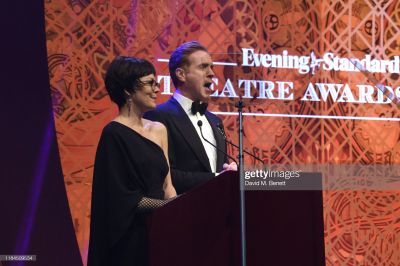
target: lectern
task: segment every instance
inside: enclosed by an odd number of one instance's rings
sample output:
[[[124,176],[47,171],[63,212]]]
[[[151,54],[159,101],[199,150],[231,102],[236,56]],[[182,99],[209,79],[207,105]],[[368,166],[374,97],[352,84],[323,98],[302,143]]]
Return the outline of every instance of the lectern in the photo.
[[[240,266],[240,243],[239,176],[237,172],[227,172],[181,196],[153,212],[148,221],[148,238],[150,266]],[[246,226],[247,266],[325,266],[322,195],[322,191],[246,191]]]

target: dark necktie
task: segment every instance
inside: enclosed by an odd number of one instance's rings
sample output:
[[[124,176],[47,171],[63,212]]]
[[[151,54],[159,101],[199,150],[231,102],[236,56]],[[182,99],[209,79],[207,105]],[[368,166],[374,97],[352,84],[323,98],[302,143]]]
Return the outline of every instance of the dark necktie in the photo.
[[[204,115],[207,109],[208,104],[203,102],[204,103],[200,103],[199,101],[194,101],[192,104],[191,111],[194,116],[197,112],[201,115]]]

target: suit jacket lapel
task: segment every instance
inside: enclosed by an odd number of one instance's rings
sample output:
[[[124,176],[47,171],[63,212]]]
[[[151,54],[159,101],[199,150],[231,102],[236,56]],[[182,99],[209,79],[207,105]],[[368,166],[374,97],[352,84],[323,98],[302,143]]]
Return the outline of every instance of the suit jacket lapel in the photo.
[[[173,107],[176,112],[170,114],[170,116],[174,116],[174,119],[171,119],[176,126],[179,130],[185,140],[192,149],[198,158],[201,163],[211,172],[211,169],[208,157],[205,150],[200,138],[197,133],[197,132],[188,116],[179,103],[172,97],[169,101],[173,106]]]
[[[224,151],[226,151],[226,145],[225,141],[222,136],[218,129],[210,116],[210,112],[206,112],[205,115],[211,126],[216,142],[216,146],[220,149]],[[221,171],[222,169],[222,167],[225,162],[225,154],[217,150],[217,163],[216,165],[217,171]]]

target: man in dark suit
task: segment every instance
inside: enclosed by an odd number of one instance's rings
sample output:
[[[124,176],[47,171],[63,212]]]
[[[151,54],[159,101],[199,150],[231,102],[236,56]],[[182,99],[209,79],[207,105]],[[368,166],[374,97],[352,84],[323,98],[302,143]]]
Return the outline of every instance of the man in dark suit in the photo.
[[[210,95],[214,92],[211,88],[212,80],[214,76],[212,60],[206,48],[199,43],[194,41],[183,44],[172,53],[169,62],[170,75],[176,90],[173,96],[166,102],[160,105],[156,109],[145,114],[145,118],[163,123],[167,127],[168,137],[169,158],[173,184],[178,194],[183,193],[213,178],[220,173],[227,170],[236,170],[236,164],[227,164],[227,156],[221,150],[226,152],[226,144],[216,125],[222,125],[221,119],[206,110]],[[209,145],[208,141],[214,144]],[[218,146],[217,150],[213,145]]]

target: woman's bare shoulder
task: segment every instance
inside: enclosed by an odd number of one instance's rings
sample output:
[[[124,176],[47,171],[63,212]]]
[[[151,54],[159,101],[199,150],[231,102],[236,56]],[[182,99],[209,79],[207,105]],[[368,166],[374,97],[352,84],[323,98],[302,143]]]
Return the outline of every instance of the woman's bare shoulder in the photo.
[[[145,119],[144,120],[145,124],[147,128],[151,131],[156,132],[154,133],[166,134],[167,131],[165,125],[159,122],[149,120]]]

